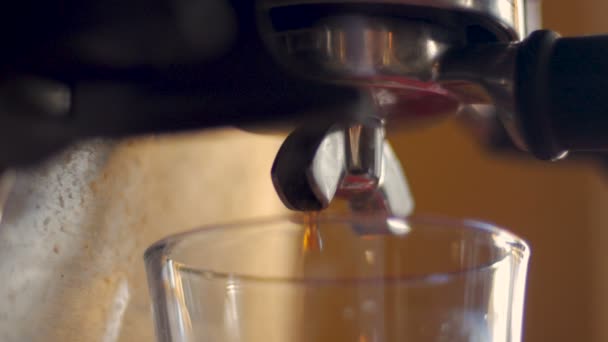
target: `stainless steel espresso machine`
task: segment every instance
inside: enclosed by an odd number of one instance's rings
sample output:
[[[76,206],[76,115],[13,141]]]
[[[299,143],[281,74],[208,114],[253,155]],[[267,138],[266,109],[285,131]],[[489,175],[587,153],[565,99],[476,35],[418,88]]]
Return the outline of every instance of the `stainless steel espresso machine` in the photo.
[[[7,304],[0,312],[0,334],[2,341],[33,340],[52,335],[51,340],[118,340],[115,326],[126,319],[134,331],[147,330],[145,295],[125,285],[129,267],[99,277],[113,291],[105,302],[105,286],[86,286],[80,277],[69,283],[70,291],[81,291],[81,297],[97,298],[96,307],[106,305],[81,332],[69,316],[90,311],[83,302],[72,302],[62,310],[49,309],[54,299],[67,297],[60,289],[70,276],[55,270],[74,269],[80,274],[114,267],[125,255],[96,250],[90,260],[77,253],[56,264],[38,249],[49,241],[45,228],[68,234],[47,252],[93,246],[100,239],[110,239],[89,228],[89,223],[105,219],[105,215],[127,215],[108,204],[114,200],[105,197],[103,216],[93,203],[104,185],[90,182],[102,172],[113,142],[102,139],[230,126],[262,133],[268,129],[291,132],[277,153],[270,175],[276,192],[286,208],[302,211],[323,210],[336,198],[344,199],[355,212],[381,211],[400,216],[410,213],[414,205],[400,164],[386,138],[386,131],[430,123],[455,114],[501,124],[497,132],[508,133],[513,145],[543,160],[558,160],[570,153],[608,148],[608,103],[603,96],[608,88],[608,37],[562,38],[552,31],[537,31],[539,2],[534,0],[235,0],[25,1],[3,4],[0,13],[0,36],[4,46],[0,61],[0,199],[0,239],[5,239],[0,270],[8,282],[0,294]],[[114,167],[112,177],[126,177],[133,183],[138,177],[128,162]],[[44,325],[37,334],[15,324],[27,317]],[[111,241],[124,242],[122,233],[111,231]],[[121,248],[135,250],[138,241]],[[137,300],[124,301],[128,292]],[[122,332],[120,341],[130,338]]]

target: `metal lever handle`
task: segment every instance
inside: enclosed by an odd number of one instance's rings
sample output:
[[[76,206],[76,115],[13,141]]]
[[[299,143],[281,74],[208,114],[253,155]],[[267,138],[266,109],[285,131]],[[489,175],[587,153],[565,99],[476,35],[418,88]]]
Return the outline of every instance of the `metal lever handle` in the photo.
[[[535,147],[534,154],[544,159],[554,159],[569,150],[591,150],[608,149],[608,36],[597,36],[570,38],[560,38],[557,33],[550,31],[537,31],[522,43],[518,50],[515,80],[516,97],[523,133],[530,145]]]

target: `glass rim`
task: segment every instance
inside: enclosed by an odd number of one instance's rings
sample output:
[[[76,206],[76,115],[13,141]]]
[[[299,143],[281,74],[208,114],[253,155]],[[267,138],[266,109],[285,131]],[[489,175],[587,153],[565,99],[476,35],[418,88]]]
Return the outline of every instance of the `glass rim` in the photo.
[[[317,219],[321,222],[346,223],[356,220],[368,219],[390,219],[401,220],[409,224],[427,224],[432,226],[421,229],[436,229],[441,230],[456,228],[492,234],[494,238],[500,239],[502,244],[507,246],[508,251],[503,257],[455,271],[430,273],[419,275],[411,275],[391,277],[372,277],[364,278],[350,277],[346,278],[282,277],[268,277],[247,275],[240,272],[226,272],[198,267],[193,267],[188,263],[177,260],[166,255],[166,259],[183,265],[199,274],[217,279],[227,279],[251,282],[274,283],[281,283],[293,285],[301,284],[306,286],[317,285],[344,285],[353,284],[359,286],[366,283],[436,283],[443,283],[457,277],[490,270],[501,264],[512,254],[518,253],[525,264],[528,260],[531,253],[527,242],[509,230],[495,224],[475,219],[457,219],[434,215],[414,215],[406,217],[401,217],[381,215],[361,215],[348,213],[346,214],[323,214]],[[288,214],[241,220],[228,223],[212,224],[207,224],[200,227],[169,235],[151,244],[144,252],[144,259],[147,263],[149,257],[160,249],[165,250],[174,246],[189,236],[238,227],[261,225],[265,223],[290,222],[299,223],[305,220],[303,215],[293,214]]]

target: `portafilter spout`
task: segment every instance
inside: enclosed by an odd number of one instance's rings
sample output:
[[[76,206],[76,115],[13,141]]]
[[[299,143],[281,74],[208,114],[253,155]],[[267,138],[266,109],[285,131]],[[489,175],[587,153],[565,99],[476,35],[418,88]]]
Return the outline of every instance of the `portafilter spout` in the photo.
[[[327,127],[301,127],[290,134],[278,152],[272,168],[272,179],[276,190],[284,204],[290,209],[300,211],[317,211],[327,208],[335,197],[345,199],[353,211],[359,214],[375,213],[379,212],[389,216],[407,216],[413,210],[413,202],[407,182],[400,164],[385,137],[384,123],[381,119],[371,116],[360,121],[337,124]]]

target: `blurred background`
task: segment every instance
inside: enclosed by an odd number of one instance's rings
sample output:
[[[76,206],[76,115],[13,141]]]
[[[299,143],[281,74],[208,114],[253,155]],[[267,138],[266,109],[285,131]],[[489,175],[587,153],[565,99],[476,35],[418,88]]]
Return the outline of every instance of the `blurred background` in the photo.
[[[453,120],[423,130],[394,135],[391,140],[403,164],[415,197],[417,213],[439,213],[457,217],[468,217],[484,219],[509,228],[529,241],[532,251],[528,282],[527,303],[524,340],[528,342],[555,341],[608,341],[608,271],[608,188],[606,184],[608,168],[597,162],[583,159],[551,163],[538,162],[524,155],[490,153],[472,139],[469,131]],[[542,2],[543,14],[543,27],[558,31],[564,36],[608,33],[608,2],[604,0],[546,0]]]

